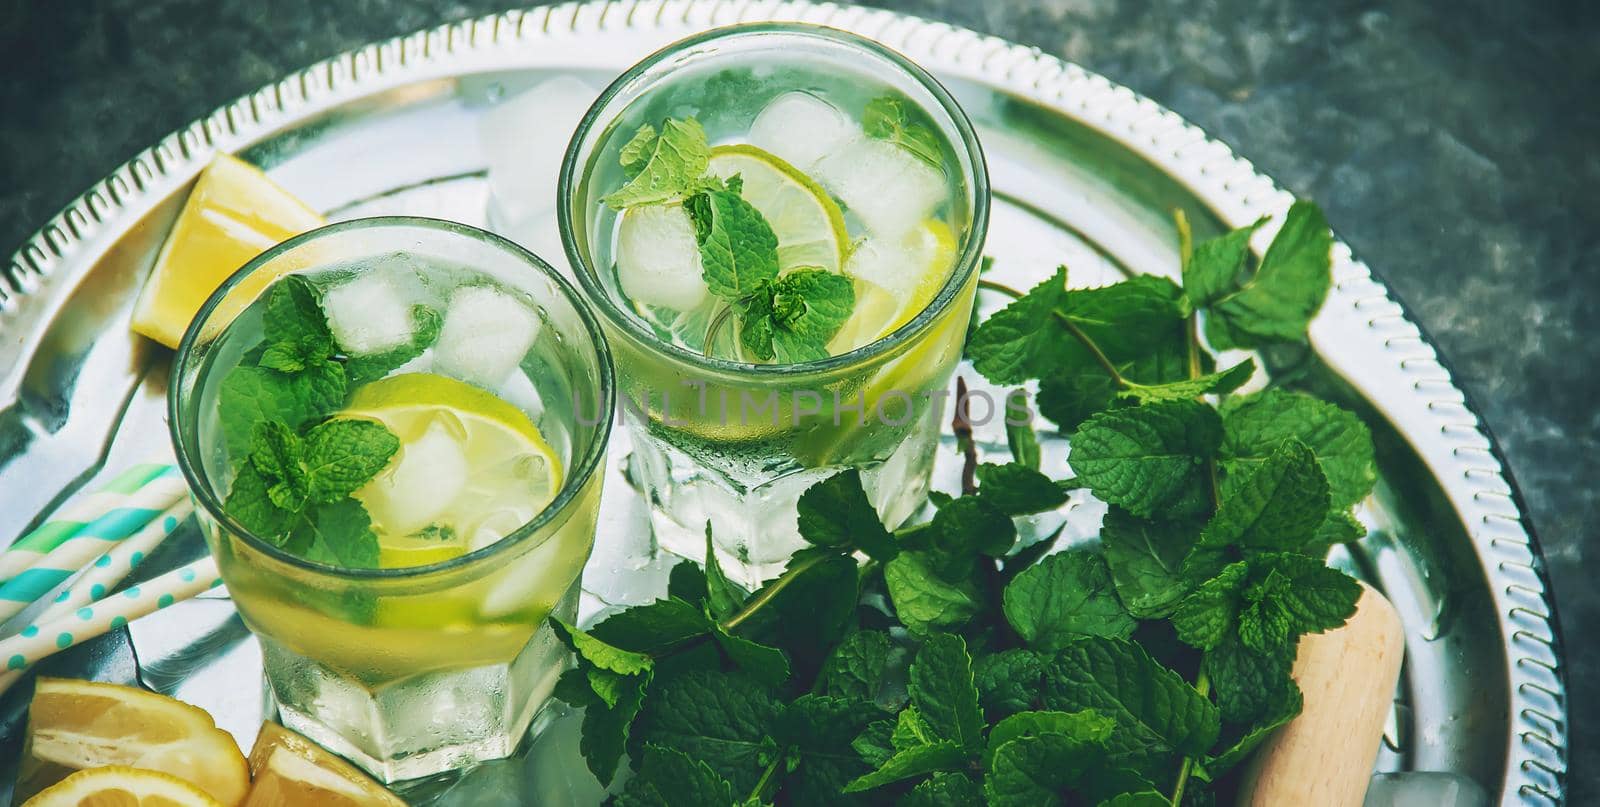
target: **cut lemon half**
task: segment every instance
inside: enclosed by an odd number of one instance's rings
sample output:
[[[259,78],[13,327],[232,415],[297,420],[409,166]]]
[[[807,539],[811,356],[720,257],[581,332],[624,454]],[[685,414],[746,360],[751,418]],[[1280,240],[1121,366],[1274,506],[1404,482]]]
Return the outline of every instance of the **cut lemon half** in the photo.
[[[549,505],[561,487],[563,472],[560,458],[525,412],[490,392],[458,380],[430,373],[413,373],[389,377],[358,388],[339,417],[365,418],[383,424],[400,440],[400,448],[389,464],[354,496],[367,508],[380,543],[380,565],[387,568],[431,563],[486,546],[528,522]]]
[[[105,683],[41,677],[38,681],[30,708],[27,730],[27,752],[22,761],[18,779],[18,793],[34,792],[47,785],[74,780],[80,773],[63,779],[68,773],[106,766],[124,766],[175,775],[210,796],[203,802],[174,802],[238,805],[250,784],[245,759],[231,735],[217,728],[210,715],[198,707],[141,689]],[[52,801],[48,804],[78,804],[74,801]]]
[[[298,734],[272,722],[265,722],[257,736],[249,758],[254,783],[242,807],[299,807],[304,804],[322,807],[404,807],[405,803],[352,765]]]
[[[761,213],[777,237],[780,272],[800,267],[817,267],[833,273],[840,272],[849,249],[848,231],[841,211],[830,195],[804,173],[779,157],[754,146],[739,144],[712,148],[708,171],[724,180],[738,174],[743,184],[741,196]]]
[[[838,355],[882,339],[912,320],[932,302],[944,285],[955,259],[956,243],[948,225],[931,219],[910,233],[890,251],[883,245],[864,243],[844,268],[855,280],[856,301],[850,317],[829,342],[830,354]],[[853,272],[858,261],[877,263],[878,272]],[[867,250],[880,251],[884,254],[866,254]]]
[[[324,219],[248,163],[223,153],[202,171],[161,250],[134,307],[131,329],[173,349],[204,302],[231,274],[265,250],[289,238],[325,224]],[[232,314],[237,314],[275,278],[264,272],[247,279],[227,301]]]
[[[166,773],[124,766],[112,766],[79,771],[23,803],[23,807],[219,807],[223,804],[189,782]]]

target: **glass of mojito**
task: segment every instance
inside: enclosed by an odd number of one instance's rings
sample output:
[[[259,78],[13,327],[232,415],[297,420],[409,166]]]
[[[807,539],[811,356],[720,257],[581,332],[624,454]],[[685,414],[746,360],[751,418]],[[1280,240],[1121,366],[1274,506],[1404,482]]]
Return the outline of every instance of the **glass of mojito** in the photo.
[[[419,218],[373,218],[332,225],[282,243],[241,268],[201,309],[180,346],[168,399],[176,457],[191,486],[208,542],[233,601],[261,644],[269,692],[282,722],[391,782],[509,755],[525,735],[567,663],[567,651],[548,626],[546,617],[575,618],[580,574],[592,548],[614,392],[611,358],[592,314],[544,261],[497,236],[462,225]]]
[[[749,585],[777,573],[798,547],[795,500],[813,482],[846,468],[859,469],[873,503],[890,526],[908,518],[925,500],[944,400],[968,327],[990,200],[985,165],[971,125],[947,91],[918,66],[881,45],[841,31],[803,24],[760,24],[719,29],[669,46],[628,71],[602,94],[577,128],[563,166],[557,210],[564,246],[582,289],[600,314],[619,365],[621,415],[633,437],[628,476],[651,501],[658,545],[681,556],[704,558],[708,539],[730,573]]]

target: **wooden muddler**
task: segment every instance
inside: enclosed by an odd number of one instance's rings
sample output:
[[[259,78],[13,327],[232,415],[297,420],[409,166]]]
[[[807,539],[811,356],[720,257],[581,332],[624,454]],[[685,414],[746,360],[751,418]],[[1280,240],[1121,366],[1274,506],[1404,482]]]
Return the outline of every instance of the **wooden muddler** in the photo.
[[[1304,694],[1304,711],[1265,742],[1244,774],[1238,802],[1241,807],[1354,807],[1362,805],[1392,703],[1404,654],[1403,627],[1396,610],[1379,592],[1363,583],[1363,592],[1355,613],[1343,627],[1326,633],[1303,636],[1292,674]]]

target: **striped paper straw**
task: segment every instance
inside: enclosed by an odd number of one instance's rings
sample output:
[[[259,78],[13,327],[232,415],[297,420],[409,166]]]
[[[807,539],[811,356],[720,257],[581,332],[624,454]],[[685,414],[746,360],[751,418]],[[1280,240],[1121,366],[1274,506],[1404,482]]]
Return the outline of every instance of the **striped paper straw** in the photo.
[[[29,627],[16,636],[0,641],[0,656],[7,670],[20,670],[48,656],[122,627],[127,623],[222,584],[214,559],[206,557],[99,601],[78,608],[70,614]]]
[[[173,468],[169,463],[143,463],[131,467],[115,477],[100,490],[69,505],[56,516],[20,538],[0,554],[0,582],[7,580],[31,566],[43,555],[54,549],[77,532],[89,522],[121,505],[125,499],[150,481]]]
[[[164,512],[138,532],[114,546],[86,569],[70,588],[64,589],[34,622],[23,629],[23,633],[40,630],[40,624],[56,620],[100,599],[143,562],[146,557],[177,529],[193,512],[193,504],[185,497]],[[0,693],[4,693],[23,676],[25,670],[9,670],[0,674]]]
[[[30,551],[33,565],[0,584],[0,622],[9,619],[77,573],[116,543],[130,536],[185,496],[187,491],[183,478],[175,466],[165,465],[112,508],[81,524],[71,534],[53,533],[51,539],[56,545],[43,554]]]

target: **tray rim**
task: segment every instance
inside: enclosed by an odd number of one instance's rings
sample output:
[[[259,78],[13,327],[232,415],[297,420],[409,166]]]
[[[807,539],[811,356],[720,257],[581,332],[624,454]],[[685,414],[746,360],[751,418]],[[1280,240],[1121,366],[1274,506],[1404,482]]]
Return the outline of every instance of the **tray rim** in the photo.
[[[1042,105],[1116,140],[1179,182],[1233,227],[1284,210],[1293,198],[1270,178],[1198,127],[1140,94],[1043,51],[952,25],[891,11],[796,0],[589,0],[495,14],[431,28],[337,54],[241,97],[163,138],[84,192],[21,244],[0,277],[0,353],[13,341],[17,362],[0,377],[0,397],[14,398],[17,367],[25,366],[42,327],[19,316],[60,302],[112,243],[170,192],[187,183],[214,154],[237,149],[318,112],[385,88],[454,75],[493,58],[492,49],[554,35],[595,34],[644,27],[690,30],[756,20],[795,19],[856,31],[906,53],[936,73],[956,73]],[[1426,335],[1375,272],[1336,238],[1332,265],[1335,283],[1320,319],[1338,304],[1358,312],[1377,341],[1374,347],[1411,381],[1409,388],[1385,389],[1438,431],[1438,442],[1451,447],[1446,461],[1466,496],[1445,493],[1460,516],[1490,584],[1507,659],[1509,726],[1502,803],[1563,803],[1566,772],[1566,707],[1561,635],[1540,550],[1523,499],[1496,440]],[[1410,442],[1425,437],[1395,423]]]

